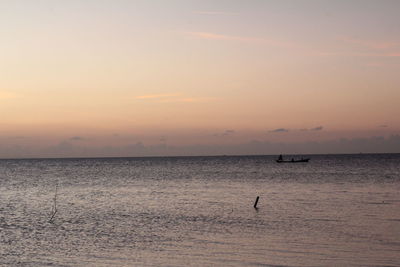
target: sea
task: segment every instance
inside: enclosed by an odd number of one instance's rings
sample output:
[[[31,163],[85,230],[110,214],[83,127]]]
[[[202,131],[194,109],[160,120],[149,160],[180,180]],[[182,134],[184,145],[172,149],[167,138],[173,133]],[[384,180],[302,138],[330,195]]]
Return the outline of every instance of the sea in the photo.
[[[352,155],[307,155],[310,159],[309,163],[282,164],[276,163],[277,156],[150,157],[140,158],[19,159],[0,159],[0,266],[400,266],[400,154],[356,154]],[[258,196],[257,209],[253,206]],[[301,156],[283,155],[288,158]]]

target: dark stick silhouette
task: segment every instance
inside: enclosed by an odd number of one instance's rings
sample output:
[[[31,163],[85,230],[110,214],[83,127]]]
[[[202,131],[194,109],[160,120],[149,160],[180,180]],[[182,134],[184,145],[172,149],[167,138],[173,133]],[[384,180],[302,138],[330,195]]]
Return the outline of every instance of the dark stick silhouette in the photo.
[[[254,208],[257,209],[257,205],[259,200],[259,196],[258,195],[254,204]]]
[[[55,216],[57,212],[57,195],[58,187],[56,184],[56,188],[54,197],[53,201],[54,201],[52,209],[51,218],[49,220],[50,223],[52,223]]]

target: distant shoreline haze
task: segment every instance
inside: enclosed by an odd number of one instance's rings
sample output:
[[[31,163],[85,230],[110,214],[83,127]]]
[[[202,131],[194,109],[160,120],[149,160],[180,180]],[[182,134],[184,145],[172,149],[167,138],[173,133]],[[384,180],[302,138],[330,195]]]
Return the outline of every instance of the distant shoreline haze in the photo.
[[[328,141],[312,142],[292,143],[259,141],[255,140],[237,144],[209,144],[187,145],[178,146],[165,143],[147,145],[142,142],[137,142],[129,145],[87,146],[71,141],[63,141],[58,144],[52,146],[14,145],[8,145],[0,144],[0,158],[6,159],[13,158],[69,158],[114,157],[142,157],[175,156],[210,156],[233,155],[266,155],[289,154],[343,154],[374,153],[400,153],[400,135],[393,135],[385,138],[381,137],[360,138],[346,139],[345,138]]]

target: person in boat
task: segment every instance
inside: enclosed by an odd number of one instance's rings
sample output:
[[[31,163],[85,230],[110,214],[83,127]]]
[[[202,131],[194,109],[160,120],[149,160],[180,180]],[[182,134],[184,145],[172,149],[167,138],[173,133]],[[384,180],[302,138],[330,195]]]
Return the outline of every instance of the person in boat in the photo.
[[[283,161],[283,158],[281,154],[278,159],[279,161]]]

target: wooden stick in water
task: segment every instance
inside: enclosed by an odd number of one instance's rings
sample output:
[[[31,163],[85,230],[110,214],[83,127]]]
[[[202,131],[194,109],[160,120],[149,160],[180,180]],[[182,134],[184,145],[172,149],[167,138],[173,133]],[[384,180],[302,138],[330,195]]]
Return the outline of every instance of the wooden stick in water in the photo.
[[[49,221],[51,224],[53,220],[55,215],[56,215],[57,211],[57,193],[58,185],[56,185],[55,195],[53,200],[54,202],[52,210],[52,214],[50,219]]]
[[[259,196],[258,195],[254,204],[254,208],[257,209],[257,205],[259,200]]]

